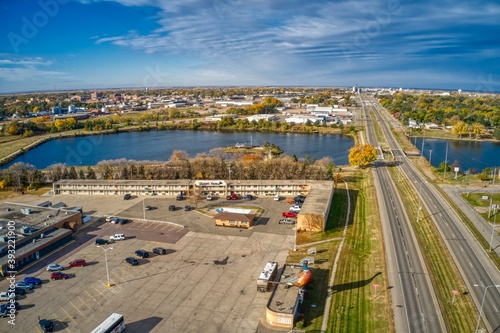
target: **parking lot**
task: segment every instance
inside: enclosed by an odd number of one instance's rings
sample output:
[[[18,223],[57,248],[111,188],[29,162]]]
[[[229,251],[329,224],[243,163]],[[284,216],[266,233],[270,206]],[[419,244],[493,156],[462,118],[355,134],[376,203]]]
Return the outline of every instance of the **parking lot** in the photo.
[[[148,197],[144,203],[141,197],[127,200],[121,198],[73,196],[60,195],[56,200],[65,202],[69,206],[82,206],[85,213],[98,217],[114,215],[130,219],[129,223],[121,225],[98,221],[87,226],[75,235],[75,242],[25,270],[18,280],[28,275],[40,277],[44,282],[41,286],[25,296],[20,297],[21,310],[16,314],[16,327],[10,327],[4,317],[2,326],[14,332],[41,332],[37,325],[37,317],[55,320],[55,332],[89,332],[101,323],[112,311],[125,315],[128,332],[255,332],[264,313],[269,294],[256,291],[256,279],[267,261],[277,261],[282,265],[294,241],[293,226],[277,224],[281,213],[289,208],[289,204],[275,201],[271,198],[232,202],[218,201],[200,203],[198,211],[185,211],[180,208],[189,202],[172,199]],[[253,228],[247,229],[216,227],[210,213],[216,206],[204,207],[218,203],[222,206],[235,205],[260,209],[265,213]],[[103,249],[95,246],[94,242],[97,237],[106,238],[115,233],[124,233],[127,239],[109,244],[107,254],[111,287],[107,287],[107,276]],[[50,281],[45,268],[49,263],[58,263],[66,267],[64,272],[71,276],[66,280]],[[130,266],[124,262],[125,257],[133,256],[136,249],[143,249],[150,252],[150,258],[138,258],[139,266]],[[79,258],[87,260],[88,266],[69,268],[67,263]],[[169,251],[166,255],[152,254],[151,249],[160,245]],[[0,290],[7,290],[7,281],[1,281]],[[175,204],[180,209],[168,211],[169,204]],[[144,212],[143,205],[150,205],[154,209]]]

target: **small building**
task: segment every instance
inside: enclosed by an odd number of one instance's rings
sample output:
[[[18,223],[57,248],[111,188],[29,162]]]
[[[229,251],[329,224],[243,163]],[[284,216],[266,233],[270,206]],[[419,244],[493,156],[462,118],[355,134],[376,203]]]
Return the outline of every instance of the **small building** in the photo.
[[[215,221],[215,225],[221,226],[225,226],[245,228],[249,228],[252,224],[256,214],[246,214],[227,212],[223,212],[214,216]]]

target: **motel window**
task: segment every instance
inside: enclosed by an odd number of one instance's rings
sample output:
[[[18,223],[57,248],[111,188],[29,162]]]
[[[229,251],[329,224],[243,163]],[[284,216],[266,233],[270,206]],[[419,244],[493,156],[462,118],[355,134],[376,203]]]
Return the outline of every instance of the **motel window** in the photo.
[[[229,224],[235,224],[235,221],[233,220],[228,221],[231,223]]]

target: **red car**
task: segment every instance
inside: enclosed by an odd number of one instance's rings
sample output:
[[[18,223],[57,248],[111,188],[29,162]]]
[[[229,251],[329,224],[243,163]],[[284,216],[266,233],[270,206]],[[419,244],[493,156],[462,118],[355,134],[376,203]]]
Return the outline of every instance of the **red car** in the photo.
[[[69,278],[69,275],[61,272],[60,271],[56,271],[56,272],[51,273],[50,279],[53,280],[65,279]]]
[[[282,215],[284,217],[290,218],[294,218],[297,217],[297,213],[292,212],[288,211],[289,212],[283,212]]]
[[[76,259],[69,263],[69,267],[81,267],[86,266],[86,261],[83,259]]]

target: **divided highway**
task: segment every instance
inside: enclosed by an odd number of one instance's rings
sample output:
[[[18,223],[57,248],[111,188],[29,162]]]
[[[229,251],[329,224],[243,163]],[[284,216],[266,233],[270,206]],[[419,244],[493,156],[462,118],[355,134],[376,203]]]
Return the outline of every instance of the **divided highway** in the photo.
[[[438,306],[436,296],[415,237],[401,200],[387,169],[382,160],[383,156],[380,151],[373,170],[376,189],[380,208],[388,261],[388,269],[390,281],[392,288],[391,292],[394,308],[396,332],[445,332],[446,328]],[[367,114],[365,102],[363,100],[363,116],[366,120],[367,138],[369,143],[375,147],[379,147],[371,117]]]
[[[488,332],[500,332],[500,288],[492,287],[485,289],[489,286],[500,284],[500,275],[497,269],[488,258],[486,254],[449,204],[432,185],[427,183],[421,174],[406,157],[394,138],[386,120],[382,117],[381,112],[388,113],[384,111],[378,112],[381,108],[376,100],[371,98],[370,103],[385,136],[396,160],[400,161],[400,167],[402,171],[415,186],[419,193],[420,199],[430,215],[424,218],[431,218],[437,227],[459,270],[478,309],[478,313],[463,315],[472,315],[479,319],[479,312],[484,298],[483,312],[484,324]],[[450,292],[454,288],[450,285]]]

